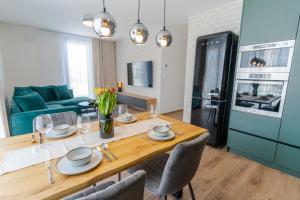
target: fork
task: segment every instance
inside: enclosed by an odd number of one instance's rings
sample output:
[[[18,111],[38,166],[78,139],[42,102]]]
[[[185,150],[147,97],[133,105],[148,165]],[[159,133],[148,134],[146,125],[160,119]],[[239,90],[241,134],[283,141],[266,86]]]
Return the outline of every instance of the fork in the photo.
[[[54,184],[53,175],[52,174],[52,170],[51,172],[52,166],[51,161],[47,160],[46,162],[45,160],[45,168],[47,169],[48,173],[48,179],[51,184]]]

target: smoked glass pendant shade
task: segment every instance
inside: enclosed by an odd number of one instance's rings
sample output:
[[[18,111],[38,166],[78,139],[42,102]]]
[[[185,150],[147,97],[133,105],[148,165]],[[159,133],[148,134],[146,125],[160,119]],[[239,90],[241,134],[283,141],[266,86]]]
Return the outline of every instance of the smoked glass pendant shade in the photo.
[[[112,37],[116,31],[117,27],[116,23],[114,19],[109,12],[100,12],[99,14],[94,17],[93,24],[93,28],[96,34],[101,37]]]

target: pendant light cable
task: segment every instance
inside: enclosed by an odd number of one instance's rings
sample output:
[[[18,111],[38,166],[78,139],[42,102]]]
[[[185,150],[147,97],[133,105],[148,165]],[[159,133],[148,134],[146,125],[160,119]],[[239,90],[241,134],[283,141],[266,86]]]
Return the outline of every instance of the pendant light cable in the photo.
[[[103,12],[106,12],[105,1],[105,0],[102,1],[103,5]]]
[[[140,23],[140,0],[138,0],[138,18],[137,22]]]
[[[164,25],[163,28],[165,31],[165,23],[166,9],[166,0],[164,0],[164,23],[163,21]]]

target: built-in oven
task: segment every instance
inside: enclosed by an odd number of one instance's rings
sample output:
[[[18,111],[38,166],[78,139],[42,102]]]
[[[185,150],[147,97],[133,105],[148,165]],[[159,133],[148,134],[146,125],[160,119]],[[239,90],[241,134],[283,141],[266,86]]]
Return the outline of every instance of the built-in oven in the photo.
[[[295,40],[290,40],[286,41],[282,41],[262,44],[258,44],[245,46],[240,46],[238,58],[238,65],[237,72],[256,73],[267,73],[284,72],[289,73],[291,65],[294,48]]]
[[[288,79],[288,73],[237,73],[236,77],[233,100],[233,110],[267,116],[272,117],[281,118],[284,104],[287,87]]]

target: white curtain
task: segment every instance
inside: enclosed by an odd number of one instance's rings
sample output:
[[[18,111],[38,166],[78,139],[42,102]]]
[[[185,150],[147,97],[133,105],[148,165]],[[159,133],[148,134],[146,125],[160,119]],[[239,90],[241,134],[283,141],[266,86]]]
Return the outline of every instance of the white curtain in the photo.
[[[93,58],[94,80],[94,85],[97,87],[109,86],[110,87],[116,87],[116,61],[115,46],[115,42],[111,41],[106,41],[97,39],[93,39],[92,43],[93,49]]]
[[[65,75],[65,79],[71,89],[73,88],[74,96],[86,96],[93,97],[94,80],[93,73],[93,66],[92,43],[92,39],[84,37],[77,36],[63,35],[63,53],[64,67],[63,72],[66,76]]]
[[[9,130],[7,114],[7,99],[5,94],[4,79],[3,68],[2,63],[1,48],[0,50],[0,138],[8,137],[9,135]]]

